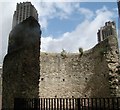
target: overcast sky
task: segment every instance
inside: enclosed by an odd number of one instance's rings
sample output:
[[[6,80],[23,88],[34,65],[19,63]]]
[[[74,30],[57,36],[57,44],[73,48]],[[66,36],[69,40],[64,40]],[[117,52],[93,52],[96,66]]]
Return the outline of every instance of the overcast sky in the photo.
[[[39,15],[39,22],[42,28],[42,36],[41,40],[42,42],[41,47],[41,51],[50,52],[61,52],[62,49],[64,49],[68,52],[78,52],[78,48],[81,47],[85,50],[89,49],[96,45],[97,43],[97,32],[100,27],[103,26],[106,21],[112,21],[114,20],[117,24],[118,22],[118,18],[117,5],[116,0],[107,0],[104,2],[105,0],[73,0],[65,0],[29,0],[27,1],[31,1],[37,10]],[[0,12],[2,16],[0,16],[0,62],[1,64],[3,58],[7,51],[7,49],[8,37],[11,30],[13,13],[16,9],[16,3],[24,2],[27,0],[1,0],[0,5]],[[45,2],[42,1],[47,1]]]

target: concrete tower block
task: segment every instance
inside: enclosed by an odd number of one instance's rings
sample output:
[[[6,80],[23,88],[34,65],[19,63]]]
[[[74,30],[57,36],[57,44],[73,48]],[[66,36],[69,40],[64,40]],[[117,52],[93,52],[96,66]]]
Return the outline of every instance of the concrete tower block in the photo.
[[[33,17],[29,17],[21,23],[17,25],[13,29],[10,33],[9,37],[8,52],[4,59],[3,66],[3,80],[2,103],[2,108],[5,109],[12,109],[14,106],[14,98],[38,98],[39,90],[39,84],[40,68],[39,64],[40,64],[39,60],[40,54],[40,41],[41,33],[40,26],[36,19]]]

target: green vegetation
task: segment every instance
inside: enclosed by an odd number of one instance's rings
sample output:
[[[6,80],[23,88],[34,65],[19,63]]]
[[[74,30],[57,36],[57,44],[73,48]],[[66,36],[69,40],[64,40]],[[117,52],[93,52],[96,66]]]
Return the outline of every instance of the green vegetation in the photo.
[[[67,53],[63,48],[61,54],[61,55],[63,59],[67,57]]]
[[[83,54],[83,48],[80,47],[79,50],[80,58]]]

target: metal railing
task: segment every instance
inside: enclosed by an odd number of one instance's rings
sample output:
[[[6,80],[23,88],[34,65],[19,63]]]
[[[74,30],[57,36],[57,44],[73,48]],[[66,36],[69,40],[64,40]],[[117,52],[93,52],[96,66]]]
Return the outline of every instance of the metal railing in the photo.
[[[29,99],[15,98],[14,103],[14,110],[120,110],[120,99],[119,97],[117,98],[42,98],[38,99],[34,98],[35,99]]]

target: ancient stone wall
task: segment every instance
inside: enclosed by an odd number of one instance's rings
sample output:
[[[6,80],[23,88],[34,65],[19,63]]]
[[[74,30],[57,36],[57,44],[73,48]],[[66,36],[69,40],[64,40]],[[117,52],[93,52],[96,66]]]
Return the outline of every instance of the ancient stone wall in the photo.
[[[74,97],[76,98],[85,97],[89,98],[114,97],[120,97],[120,74],[119,55],[117,38],[115,34],[108,36],[104,41],[100,42],[93,48],[89,50],[82,53],[64,53],[66,52],[58,53],[40,53],[40,37],[41,33],[39,24],[32,16],[16,26],[11,32],[9,36],[8,52],[4,59],[3,66],[3,71],[2,80],[3,78],[2,87],[2,109],[12,109],[14,106],[14,98],[37,98],[39,97],[52,98],[56,97],[61,98],[70,98]]]
[[[39,90],[39,85],[40,67],[39,63],[40,64],[39,60],[40,54],[40,34],[41,36],[40,26],[37,21],[33,17],[29,17],[21,23],[16,26],[10,33],[9,37],[8,52],[4,59],[3,66],[3,77],[2,75],[3,80],[2,87],[3,87],[2,96],[2,109],[13,109],[14,107],[14,99],[17,98],[38,98]]]
[[[116,36],[109,36],[108,38],[98,44],[93,48],[89,50],[84,52],[82,56],[78,53],[69,53],[65,55],[61,55],[60,53],[41,53],[40,64],[41,69],[40,74],[41,74],[39,87],[40,91],[39,95],[40,97],[51,98],[49,97],[67,98],[76,97],[74,98],[81,97],[112,97],[117,95],[120,96],[118,84],[119,78],[118,72],[119,60],[117,39]],[[112,74],[114,77],[114,75],[117,77],[111,78]],[[112,88],[113,84],[116,88]]]

